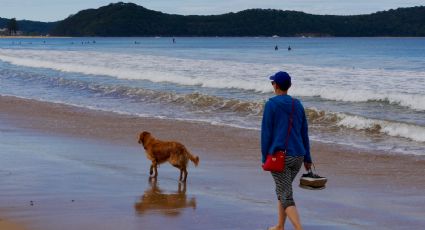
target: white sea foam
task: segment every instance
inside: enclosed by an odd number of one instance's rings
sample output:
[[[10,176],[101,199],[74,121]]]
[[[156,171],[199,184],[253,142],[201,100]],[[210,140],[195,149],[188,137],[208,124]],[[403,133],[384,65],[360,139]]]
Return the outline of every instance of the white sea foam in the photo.
[[[414,141],[421,142],[425,142],[425,127],[423,126],[409,123],[405,123],[394,121],[385,120],[368,118],[361,116],[344,113],[334,112],[319,110],[315,108],[306,108],[306,114],[310,123],[313,125],[320,125],[328,127],[333,126],[337,126],[342,128],[346,128],[364,131],[369,134],[379,134],[377,133],[385,134],[390,136],[406,138]]]
[[[67,72],[73,72],[94,75],[102,75],[114,77],[121,79],[140,80],[148,80],[154,82],[169,82],[184,85],[198,85],[202,87],[221,88],[237,88],[265,92],[270,91],[270,86],[264,82],[259,88],[258,81],[250,81],[250,79],[246,79],[247,75],[242,72],[241,75],[236,75],[230,71],[228,72],[222,69],[210,65],[215,62],[190,60],[144,55],[138,55],[134,56],[119,54],[109,54],[93,52],[58,51],[8,50],[0,49],[0,60],[16,65],[38,68],[47,68]],[[226,62],[214,63],[219,66],[225,66]]]
[[[246,63],[231,61],[185,59],[170,57],[139,54],[130,54],[84,51],[24,50],[5,49],[0,49],[0,60],[16,65],[38,68],[47,68],[67,72],[73,72],[94,75],[103,75],[123,79],[149,80],[153,82],[169,82],[182,85],[193,85],[202,87],[221,88],[235,88],[243,90],[251,90],[259,92],[272,92],[266,77],[276,71],[284,69],[292,74],[294,81],[292,92],[294,96],[315,96],[329,100],[353,102],[382,101],[407,107],[419,111],[425,111],[425,73],[418,71],[392,71],[380,69],[356,69],[336,67],[324,67],[289,64],[282,66],[274,64]]]
[[[359,89],[346,89],[346,87],[337,88],[332,86],[325,86],[317,88],[309,87],[311,88],[304,88],[295,86],[293,90],[293,94],[299,96],[313,96],[320,97],[324,99],[338,101],[357,102],[380,101],[407,107],[419,111],[425,111],[425,94],[413,94],[405,93],[405,94],[394,92],[382,92],[382,89],[376,89],[375,91],[372,89],[367,90]]]
[[[358,116],[343,114],[338,114],[339,120],[336,125],[359,130],[366,130],[366,131],[383,133],[391,136],[407,138],[419,142],[425,142],[425,127],[420,126],[411,124],[407,124],[398,122],[388,121],[367,118]]]

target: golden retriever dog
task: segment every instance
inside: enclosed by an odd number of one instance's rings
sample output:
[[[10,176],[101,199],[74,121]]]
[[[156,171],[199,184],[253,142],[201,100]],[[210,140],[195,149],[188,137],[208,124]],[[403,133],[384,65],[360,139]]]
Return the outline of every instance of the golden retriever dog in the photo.
[[[146,153],[147,158],[152,161],[150,168],[150,177],[156,179],[158,175],[157,169],[158,165],[168,161],[172,165],[180,170],[180,174],[179,181],[186,182],[187,176],[188,175],[187,168],[188,161],[191,160],[196,167],[199,162],[199,157],[193,155],[188,151],[184,145],[178,142],[174,141],[162,141],[155,138],[148,132],[144,131],[145,132],[140,133],[138,143],[143,145]]]

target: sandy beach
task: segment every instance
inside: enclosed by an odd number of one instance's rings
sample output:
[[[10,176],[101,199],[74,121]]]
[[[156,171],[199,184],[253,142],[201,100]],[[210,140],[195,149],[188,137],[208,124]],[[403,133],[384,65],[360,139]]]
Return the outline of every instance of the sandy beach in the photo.
[[[18,224],[17,229],[63,229],[263,229],[275,223],[276,216],[274,187],[272,177],[260,169],[259,131],[180,121],[138,117],[18,98],[0,96],[0,176],[2,185],[0,189],[0,229],[10,229],[3,220]],[[329,183],[325,190],[317,191],[302,190],[294,183],[295,197],[305,229],[421,229],[425,224],[425,193],[425,157],[366,151],[349,147],[312,142],[312,156],[319,173],[328,177]],[[199,168],[190,164],[188,181],[185,186],[178,183],[178,171],[169,165],[160,165],[158,182],[148,180],[149,163],[146,159],[143,148],[137,144],[137,134],[145,129],[160,139],[179,141],[201,158]]]

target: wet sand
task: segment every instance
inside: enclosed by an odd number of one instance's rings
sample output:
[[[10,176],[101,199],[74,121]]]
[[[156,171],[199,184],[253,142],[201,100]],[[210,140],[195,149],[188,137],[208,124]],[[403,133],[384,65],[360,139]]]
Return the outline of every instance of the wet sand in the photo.
[[[22,226],[5,220],[0,219],[0,230],[23,230],[26,229]]]
[[[0,217],[16,223],[22,223],[29,229],[163,229],[262,229],[274,223],[276,214],[274,188],[271,176],[260,169],[259,135],[257,131],[179,121],[136,117],[10,97],[0,97],[0,176],[2,183],[0,190]],[[424,227],[425,199],[425,156],[402,156],[390,153],[370,152],[358,149],[312,142],[313,159],[319,172],[329,178],[328,188],[321,191],[308,191],[295,187],[295,198],[306,229],[418,229]],[[141,147],[137,143],[137,134],[145,129],[161,139],[181,141],[202,160],[198,168],[190,166],[187,186],[178,184],[178,171],[167,164],[159,167],[159,178],[157,182],[148,180],[148,163]]]

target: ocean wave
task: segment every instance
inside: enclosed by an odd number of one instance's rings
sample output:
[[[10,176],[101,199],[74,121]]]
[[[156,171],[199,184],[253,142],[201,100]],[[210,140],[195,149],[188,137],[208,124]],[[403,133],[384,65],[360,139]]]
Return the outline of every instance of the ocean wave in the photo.
[[[66,72],[80,73],[90,75],[98,75],[114,77],[119,79],[136,80],[148,80],[154,82],[167,82],[182,85],[229,89],[234,88],[245,90],[251,90],[259,92],[270,92],[270,83],[262,81],[260,85],[258,80],[253,80],[252,78],[262,78],[266,70],[262,69],[261,74],[254,68],[247,68],[251,66],[246,63],[231,63],[223,61],[192,60],[148,55],[138,55],[112,54],[97,52],[61,51],[21,50],[16,50],[0,49],[0,60],[16,65],[37,68],[46,68]],[[238,74],[235,74],[231,69],[223,68],[230,65],[234,64],[234,68],[239,69]],[[273,68],[276,72],[279,68]]]
[[[330,86],[325,86],[318,88],[298,88],[294,89],[293,94],[297,96],[301,96],[318,97],[329,100],[337,101],[352,102],[380,102],[407,107],[419,111],[425,111],[425,95],[417,94],[401,94],[396,92],[390,93],[384,93],[371,90],[349,89],[340,89],[334,88]]]
[[[373,69],[358,69],[339,67],[308,66],[299,64],[286,64],[280,65],[276,64],[244,63],[235,61],[203,60],[185,59],[170,57],[141,54],[131,54],[85,51],[28,50],[0,49],[0,60],[16,65],[38,68],[46,68],[66,72],[74,72],[83,74],[108,76],[120,79],[139,80],[148,80],[154,82],[169,82],[174,84],[224,89],[239,89],[245,91],[251,91],[259,93],[272,93],[272,89],[266,77],[278,70],[284,69],[292,74],[294,83],[291,92],[294,96],[319,97],[325,100],[352,102],[366,102],[375,101],[402,106],[419,111],[425,111],[425,95],[421,86],[425,85],[425,73],[421,71],[412,71]]]
[[[107,85],[97,84],[90,82],[53,77],[30,75],[25,78],[26,82],[37,81],[45,81],[49,84],[62,88],[70,88],[74,91],[81,90],[85,93],[95,94],[98,97],[112,97],[120,99],[129,99],[137,102],[167,104],[174,106],[182,106],[193,113],[201,113],[205,115],[202,119],[192,119],[190,120],[204,122],[212,124],[232,126],[234,127],[247,128],[243,126],[225,122],[215,119],[219,116],[226,116],[226,114],[242,118],[249,116],[254,118],[259,121],[263,111],[264,101],[247,101],[208,95],[197,92],[186,94],[180,94],[172,92],[166,92],[125,86]],[[305,110],[309,123],[314,126],[316,125],[327,128],[335,127],[363,131],[367,134],[383,134],[396,137],[406,138],[418,142],[425,142],[425,127],[412,124],[368,118],[356,115],[320,110],[313,108],[306,108]],[[87,108],[102,110],[102,108],[86,106]],[[77,103],[70,104],[76,106],[82,106]],[[159,118],[168,118],[165,116],[159,116]],[[149,117],[153,115],[141,115]],[[121,112],[114,109],[114,112]],[[172,119],[181,119],[175,117]]]
[[[207,95],[197,92],[186,94],[180,94],[169,92],[158,91],[122,86],[108,86],[89,83],[85,87],[96,93],[100,93],[103,96],[112,96],[120,98],[124,97],[151,103],[170,104],[174,106],[183,106],[193,112],[199,112],[213,116],[215,114],[232,113],[238,117],[249,116],[254,116],[260,119],[263,111],[264,101],[246,101],[234,99],[229,99],[215,96]],[[312,108],[305,108],[306,115],[310,123],[323,126],[345,128],[353,129],[365,132],[369,134],[375,134],[379,133],[397,137],[407,138],[419,142],[425,142],[425,127],[412,124],[368,118],[356,115],[319,110]],[[81,82],[75,80],[68,82],[61,80],[66,84],[72,84],[81,88]]]
[[[93,91],[99,92],[104,96],[124,97],[146,102],[153,103],[171,104],[185,107],[193,112],[211,113],[212,112],[226,113],[227,112],[236,113],[241,116],[244,115],[258,116],[262,114],[263,103],[246,101],[235,99],[230,99],[214,96],[202,94],[198,92],[195,92],[187,94],[180,94],[169,92],[156,91],[152,90],[138,88],[134,88],[122,86],[103,86],[90,84],[88,87]]]
[[[65,88],[69,88],[73,91],[83,91],[83,93],[87,93],[95,95],[97,97],[112,97],[120,99],[128,99],[139,102],[169,104],[175,106],[182,106],[193,112],[210,113],[234,113],[239,115],[237,116],[261,116],[264,102],[244,101],[245,100],[232,99],[209,95],[203,94],[199,92],[195,92],[187,94],[182,94],[165,91],[159,91],[141,88],[132,87],[120,85],[111,85],[94,83],[89,81],[69,79],[61,77],[49,77],[42,75],[32,75],[20,75],[26,82],[37,81],[42,81],[55,87]]]
[[[406,138],[418,142],[425,142],[425,127],[417,125],[406,123],[376,119],[368,118],[356,115],[318,110],[313,108],[306,109],[306,114],[310,123],[315,124],[344,128],[353,129],[366,132],[368,134],[383,134],[391,136],[396,137]]]
[[[349,115],[340,115],[340,120],[337,124],[341,126],[358,130],[363,130],[374,133],[383,133],[390,136],[407,138],[419,142],[425,142],[425,127],[420,126],[416,125],[397,122],[366,118],[364,117]]]

